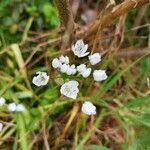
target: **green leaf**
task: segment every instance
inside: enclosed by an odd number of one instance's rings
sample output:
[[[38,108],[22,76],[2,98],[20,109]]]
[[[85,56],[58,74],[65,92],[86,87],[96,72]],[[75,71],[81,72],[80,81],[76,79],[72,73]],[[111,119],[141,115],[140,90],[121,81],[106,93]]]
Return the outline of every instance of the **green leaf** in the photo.
[[[43,98],[42,99],[40,102],[42,105],[51,104],[52,103],[57,99],[59,94],[58,95],[58,91],[56,87],[51,87],[45,91],[42,95]]]
[[[131,100],[131,101],[124,105],[124,107],[128,107],[129,109],[129,107],[133,108],[134,107],[138,107],[146,103],[146,102],[150,102],[150,96],[144,96],[146,97],[142,97]]]

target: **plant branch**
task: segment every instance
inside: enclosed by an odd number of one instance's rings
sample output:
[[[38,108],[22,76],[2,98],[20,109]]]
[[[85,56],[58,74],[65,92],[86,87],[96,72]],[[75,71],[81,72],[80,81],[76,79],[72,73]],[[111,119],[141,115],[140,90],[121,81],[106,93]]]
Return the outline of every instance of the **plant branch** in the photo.
[[[100,26],[100,30],[101,30],[106,27],[108,26],[115,20],[119,17],[123,15],[128,12],[137,7],[139,7],[149,2],[149,0],[136,0],[136,4],[135,1],[131,0],[125,0],[124,2],[114,7],[114,8],[111,13],[103,17],[101,18],[103,19],[98,20],[95,22],[94,23],[89,29],[91,29],[86,33],[88,34],[83,33],[85,34],[82,33],[84,38],[87,39],[92,35],[96,34],[99,28],[99,24]],[[79,37],[81,36],[80,34]]]
[[[59,13],[61,23],[65,28],[65,36],[63,42],[63,46],[64,48],[68,46],[69,46],[69,45],[71,42],[73,38],[74,26],[74,20],[73,15],[71,9],[71,7],[69,3],[69,0],[55,0],[56,5]]]

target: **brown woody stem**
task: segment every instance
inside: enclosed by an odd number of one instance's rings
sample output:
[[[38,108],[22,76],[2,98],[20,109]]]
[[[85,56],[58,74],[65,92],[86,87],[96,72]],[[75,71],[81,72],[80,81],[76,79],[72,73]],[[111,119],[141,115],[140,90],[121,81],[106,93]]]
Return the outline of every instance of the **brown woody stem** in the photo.
[[[69,0],[55,0],[56,4],[59,14],[61,22],[61,23],[65,28],[65,37],[63,41],[63,46],[64,48],[69,46],[73,38],[74,26],[74,20],[73,15],[71,9],[71,7],[69,3]]]
[[[135,8],[143,5],[149,2],[149,0],[136,0],[136,4],[135,1],[131,0],[125,0],[124,2],[114,7],[114,8],[111,13],[101,18],[103,19],[99,20],[98,20],[95,22],[94,23],[90,28],[90,30],[86,33],[88,34],[84,34],[83,37],[86,39],[88,39],[90,36],[95,34],[95,32],[96,34],[99,28],[99,24],[100,26],[101,24],[100,29],[101,30],[109,25],[115,20],[119,17],[130,11]],[[80,34],[79,36],[81,36]]]

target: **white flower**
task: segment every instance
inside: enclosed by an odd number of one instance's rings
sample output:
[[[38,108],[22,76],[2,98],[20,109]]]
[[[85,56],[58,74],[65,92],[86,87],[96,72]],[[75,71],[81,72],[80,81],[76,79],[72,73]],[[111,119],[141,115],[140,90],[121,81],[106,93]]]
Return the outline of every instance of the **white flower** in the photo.
[[[68,66],[68,68],[66,72],[67,75],[74,75],[75,74],[77,70],[76,71],[75,65],[70,65],[72,66]]]
[[[19,112],[23,112],[25,109],[24,105],[20,104],[19,103],[16,107],[16,111]]]
[[[55,68],[60,68],[62,64],[61,63],[59,59],[58,58],[54,58],[52,62],[52,63],[53,68],[57,69]]]
[[[79,57],[80,59],[80,57],[84,57],[88,55],[89,53],[90,52],[86,52],[88,48],[88,44],[85,45],[83,41],[84,40],[79,40],[74,44],[76,45],[72,45],[72,50],[74,54],[75,55]]]
[[[11,103],[9,104],[8,105],[8,111],[12,112],[16,111],[16,104],[15,103]]]
[[[88,56],[89,60],[92,65],[95,65],[101,61],[101,55],[99,53],[95,53],[92,55]]]
[[[71,75],[72,74],[72,70],[71,67],[68,67],[67,71],[66,72],[67,75]]]
[[[95,70],[93,73],[94,80],[97,81],[102,81],[106,79],[107,79],[108,76],[107,75],[105,71],[106,70]]]
[[[1,132],[3,128],[3,124],[1,122],[0,124],[0,132]]]
[[[85,64],[80,64],[82,65],[77,66],[77,71],[85,78],[87,78],[91,73],[92,68],[91,70],[91,68],[87,68]]]
[[[78,69],[72,69],[72,75],[76,74],[77,70]]]
[[[66,73],[69,67],[69,65],[65,64],[63,64],[60,69],[60,70],[62,73]]]
[[[62,54],[59,58],[60,62],[65,64],[69,64],[69,60],[68,56],[63,56]]]
[[[86,114],[89,115],[95,115],[96,113],[96,108],[91,102],[87,101],[83,103],[82,106],[81,111]]]
[[[80,64],[82,65],[77,66],[77,71],[80,73],[86,69],[86,65],[84,64]]]
[[[81,72],[81,75],[85,78],[86,78],[91,74],[91,70],[93,69],[90,68],[88,68]]]
[[[39,74],[37,76],[33,77],[32,83],[39,87],[39,86],[43,86],[47,84],[49,80],[49,77],[46,72],[38,72],[35,74]]]
[[[72,64],[70,68],[72,69],[72,75],[76,74],[77,70],[75,67],[74,63],[73,66]]]
[[[5,99],[2,97],[0,97],[0,106],[3,106],[5,103]]]
[[[62,85],[60,90],[61,94],[66,96],[67,97],[74,99],[76,99],[77,95],[79,91],[78,87],[79,83],[77,81],[73,80],[72,80],[68,82],[67,82]]]
[[[72,69],[75,69],[75,65],[74,64],[70,66]]]

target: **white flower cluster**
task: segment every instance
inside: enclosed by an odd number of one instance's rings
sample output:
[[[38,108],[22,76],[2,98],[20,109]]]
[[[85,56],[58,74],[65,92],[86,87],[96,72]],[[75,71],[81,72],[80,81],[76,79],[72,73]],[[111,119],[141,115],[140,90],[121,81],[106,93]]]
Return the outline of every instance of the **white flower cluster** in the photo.
[[[7,110],[10,112],[21,112],[25,111],[25,109],[24,105],[20,104],[11,103],[7,105],[5,106],[7,106]],[[6,100],[2,97],[0,97],[0,107],[4,106],[6,104]],[[1,122],[0,124],[0,132],[1,132],[3,128],[3,124]]]
[[[69,58],[70,57],[61,55],[59,58],[54,58],[52,61],[52,66],[54,69],[58,69],[60,72],[65,73],[68,75],[74,75],[78,72],[84,78],[85,78],[89,77],[92,71],[92,69],[87,67],[85,64],[81,64],[76,67],[74,64],[70,65],[69,62]],[[78,40],[72,47],[73,54],[80,58],[84,57],[88,55],[88,58],[92,66],[98,64],[101,60],[101,56],[99,53],[95,53],[90,55],[89,56],[89,52],[87,52],[88,46],[88,44],[84,44],[83,40]],[[60,93],[65,96],[69,98],[76,99],[79,91],[78,87],[79,85],[80,84],[76,81],[74,79],[63,84],[60,89]],[[48,82],[50,77],[48,76],[46,72],[37,72],[37,76],[33,77],[33,78],[32,82],[37,86],[43,86],[47,84]],[[86,114],[89,115],[95,115],[96,113],[96,108],[91,102],[87,101],[82,105],[81,111]],[[106,80],[108,76],[107,75],[105,70],[94,70],[93,73],[93,77],[95,81],[101,81]],[[9,110],[12,111],[16,111],[17,106],[13,103],[11,105],[10,103]]]
[[[76,74],[77,71],[75,65],[73,64],[74,65],[69,65],[69,60],[68,56],[64,56],[62,55],[58,58],[54,58],[52,62],[52,67],[56,69],[60,70],[60,72],[65,73],[68,75],[72,75]]]
[[[91,68],[87,68],[85,64],[80,64],[82,65],[77,66],[77,71],[80,72],[78,73],[82,75],[82,77],[87,78],[91,73],[92,69]]]
[[[25,109],[24,105],[20,104],[11,103],[7,105],[8,111],[11,112],[23,112]],[[3,97],[0,97],[0,107],[4,105],[5,105],[6,101]]]

